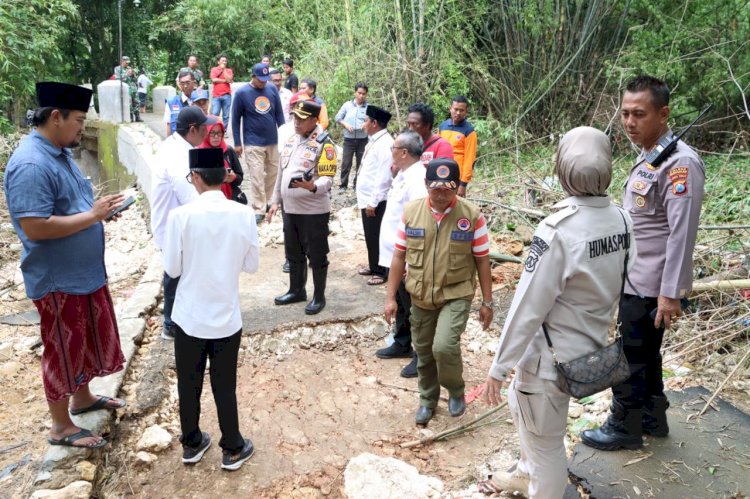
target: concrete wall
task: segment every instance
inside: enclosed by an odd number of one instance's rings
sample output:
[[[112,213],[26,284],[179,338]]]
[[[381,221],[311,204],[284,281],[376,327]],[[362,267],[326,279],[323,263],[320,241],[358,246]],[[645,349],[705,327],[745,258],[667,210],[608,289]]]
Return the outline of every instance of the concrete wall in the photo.
[[[99,103],[99,115],[100,120],[113,123],[130,122],[130,98],[127,85],[119,81],[113,80],[108,80],[97,85],[97,91]]]
[[[130,175],[134,175],[137,183],[145,197],[151,202],[151,191],[153,183],[153,175],[157,167],[154,157],[161,144],[162,140],[156,133],[147,126],[142,124],[133,124],[124,126],[119,126],[117,132],[117,152],[119,161]]]

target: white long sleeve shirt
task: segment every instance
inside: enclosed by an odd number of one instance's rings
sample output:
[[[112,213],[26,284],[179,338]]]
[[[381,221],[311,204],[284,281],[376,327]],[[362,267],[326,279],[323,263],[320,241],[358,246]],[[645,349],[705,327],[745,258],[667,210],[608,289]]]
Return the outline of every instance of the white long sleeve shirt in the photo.
[[[153,173],[153,178],[151,202],[151,228],[155,243],[160,249],[164,247],[164,234],[166,230],[167,218],[171,210],[177,207],[188,203],[198,198],[198,193],[186,177],[189,172],[189,150],[193,148],[179,133],[172,133],[162,144],[156,155],[156,169]]]
[[[240,310],[239,281],[240,272],[255,273],[259,266],[259,244],[254,214],[248,206],[226,199],[221,191],[213,190],[202,193],[195,202],[174,209],[169,215],[163,252],[163,261],[165,272],[172,277],[180,277],[171,318],[189,336],[206,339],[217,339],[231,336],[241,329],[242,322]]]
[[[381,224],[379,244],[379,265],[390,268],[397,236],[397,230],[402,218],[404,207],[410,201],[427,197],[427,191],[425,183],[426,171],[420,159],[404,171],[399,171],[394,178],[388,194],[386,207]]]
[[[385,128],[371,136],[363,154],[362,165],[357,175],[357,185],[356,189],[358,208],[363,210],[368,206],[375,208],[381,202],[387,199],[388,191],[391,185],[392,177],[390,168],[393,163],[391,147],[394,141]]]

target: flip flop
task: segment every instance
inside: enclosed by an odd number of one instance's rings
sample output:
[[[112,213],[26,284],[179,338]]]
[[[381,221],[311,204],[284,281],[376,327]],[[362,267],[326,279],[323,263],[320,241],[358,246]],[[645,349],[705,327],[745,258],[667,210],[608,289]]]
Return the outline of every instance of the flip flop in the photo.
[[[367,285],[373,286],[380,285],[384,284],[386,281],[383,277],[375,275],[374,275],[367,281]]]
[[[113,410],[123,408],[127,405],[125,401],[118,399],[112,398],[105,396],[99,396],[98,400],[93,404],[85,408],[75,409],[70,409],[69,411],[71,415],[78,415],[98,410],[104,409],[108,409]],[[118,401],[118,406],[110,406],[106,405],[111,401]]]
[[[50,437],[47,438],[49,445],[64,446],[78,448],[87,448],[94,449],[104,447],[108,442],[104,439],[95,444],[89,445],[73,445],[78,441],[84,438],[94,437],[95,435],[90,430],[82,429],[78,432],[59,439],[54,439]]]
[[[358,269],[358,274],[362,276],[369,276],[373,275],[373,272],[368,268],[363,266]]]

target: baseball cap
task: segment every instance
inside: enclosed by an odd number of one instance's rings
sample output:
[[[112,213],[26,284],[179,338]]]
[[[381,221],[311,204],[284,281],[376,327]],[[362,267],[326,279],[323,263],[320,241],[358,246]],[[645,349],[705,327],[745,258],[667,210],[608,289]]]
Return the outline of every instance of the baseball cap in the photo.
[[[438,188],[457,189],[460,178],[460,171],[458,165],[454,160],[445,158],[438,158],[430,161],[427,166],[426,175],[427,186],[429,189]]]
[[[36,94],[39,108],[50,107],[88,112],[91,101],[92,90],[87,88],[65,83],[53,82],[36,82]]]
[[[270,70],[268,64],[258,63],[253,66],[252,71],[252,75],[256,77],[261,81],[266,82],[270,80]]]
[[[223,155],[223,150],[220,148],[197,148],[189,150],[189,169],[200,169],[223,168],[225,167]]]
[[[204,89],[197,89],[191,94],[190,99],[194,102],[200,100],[205,100],[209,98],[208,91]]]
[[[191,126],[198,126],[203,124],[210,125],[217,123],[217,118],[213,116],[206,116],[200,108],[195,106],[186,106],[179,113],[176,122],[176,129],[181,130],[187,130]]]
[[[299,100],[295,105],[291,113],[295,115],[301,119],[306,119],[310,117],[318,117],[321,110],[321,106],[315,102],[311,100]]]

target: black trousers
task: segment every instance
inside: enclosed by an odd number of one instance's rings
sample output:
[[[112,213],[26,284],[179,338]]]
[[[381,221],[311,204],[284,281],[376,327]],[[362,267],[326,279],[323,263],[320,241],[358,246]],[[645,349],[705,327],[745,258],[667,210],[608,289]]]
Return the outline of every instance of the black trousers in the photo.
[[[218,339],[205,339],[189,336],[175,323],[175,352],[181,428],[182,434],[179,441],[185,446],[198,447],[203,439],[199,425],[200,415],[200,403],[206,366],[206,359],[210,359],[209,373],[212,391],[217,411],[220,430],[222,435],[219,445],[223,450],[233,453],[241,451],[244,445],[244,440],[239,430],[236,390],[237,361],[241,337],[241,330],[229,337]]]
[[[356,178],[358,170],[361,165],[363,154],[368,141],[367,138],[358,139],[344,138],[343,153],[341,169],[341,174],[340,187],[348,187],[348,182],[354,156],[356,155],[356,167],[354,171],[354,176],[353,185],[356,189]]]
[[[286,255],[290,262],[296,262],[301,265],[305,265],[305,256],[309,259],[310,267],[314,269],[324,268],[329,265],[327,255],[329,251],[328,238],[329,228],[328,230],[329,213],[310,215],[288,214],[284,212],[284,221],[283,225],[285,249]]]
[[[396,343],[405,348],[411,347],[411,328],[409,319],[411,306],[411,298],[405,287],[405,281],[401,278],[396,297],[397,309],[395,321],[396,327],[396,331],[393,338]]]
[[[367,217],[365,209],[361,209],[361,214],[365,239],[368,255],[368,266],[373,275],[379,276],[387,279],[386,268],[378,264],[379,260],[379,239],[381,223],[383,218],[386,207],[386,201],[381,201],[375,209],[375,217]]]
[[[664,334],[664,328],[654,328],[654,320],[649,314],[657,308],[657,299],[648,297],[642,298],[632,295],[624,294],[620,301],[618,321],[623,339],[623,349],[630,365],[631,375],[626,381],[613,387],[613,397],[627,409],[642,409],[649,398],[656,396],[663,396],[662,363],[661,347]]]

